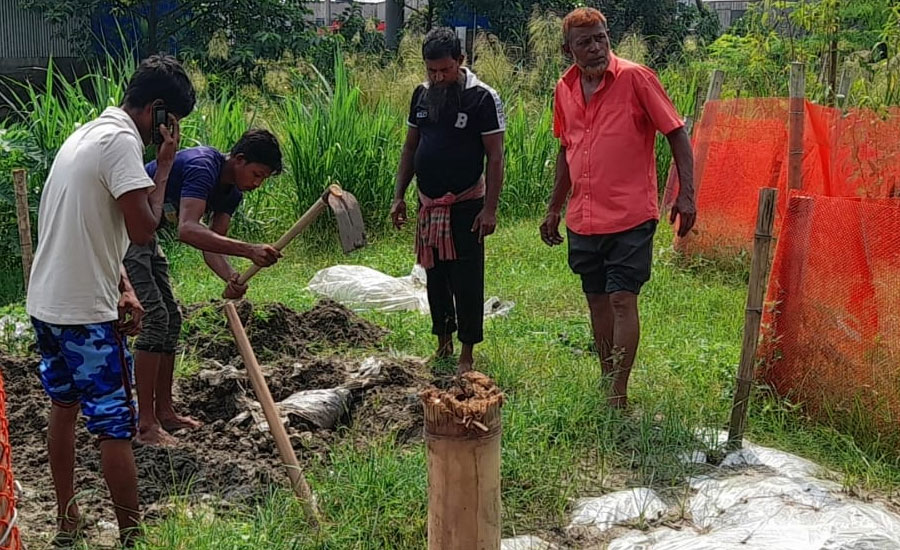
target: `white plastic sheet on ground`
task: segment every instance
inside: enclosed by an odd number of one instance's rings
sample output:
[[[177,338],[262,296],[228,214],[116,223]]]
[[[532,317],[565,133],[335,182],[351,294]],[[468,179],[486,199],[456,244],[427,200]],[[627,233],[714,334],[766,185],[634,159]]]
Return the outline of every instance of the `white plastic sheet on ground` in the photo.
[[[764,447],[745,441],[742,450],[729,453],[719,469],[710,474],[686,480],[692,490],[682,498],[671,497],[665,502],[650,489],[640,488],[616,492],[599,498],[577,500],[567,532],[591,549],[603,547],[611,550],[900,550],[900,516],[883,504],[862,502],[843,493],[838,483],[820,478],[834,476],[818,464],[786,452]],[[547,543],[534,536],[503,540],[502,550],[543,549]],[[705,446],[721,449],[727,440],[727,433],[716,430],[697,434]],[[632,529],[619,536],[612,529],[632,526],[638,518],[656,526],[648,530]],[[683,462],[705,462],[706,454],[699,451],[683,455]],[[655,521],[664,517],[668,522]]]
[[[277,404],[282,415],[290,416],[295,415],[321,429],[333,429],[344,415],[347,414],[350,395],[350,391],[343,388],[334,388],[330,389],[308,390],[293,394]]]
[[[429,314],[426,286],[426,272],[420,265],[416,265],[407,277],[393,277],[366,266],[348,265],[337,265],[318,271],[308,284],[308,289],[316,295],[334,300],[354,310],[375,310],[388,312],[401,311],[418,311],[424,314]],[[497,297],[491,297],[485,302],[484,309],[485,319],[506,314],[514,307],[514,303],[501,300]]]
[[[321,429],[334,429],[342,418],[347,413],[351,391],[342,387],[333,389],[308,390],[295,393],[284,400],[276,403],[282,424],[287,425],[291,416],[297,416],[309,424]],[[249,397],[244,397],[239,399],[243,411],[237,415],[226,424],[226,428],[239,427],[252,420],[252,425],[255,430],[262,432],[270,431],[261,406],[256,400]]]
[[[612,493],[598,498],[591,498],[581,499],[577,501],[568,531],[587,529],[596,534],[602,533],[616,525],[636,520],[644,520],[651,521],[657,519],[669,508],[652,490],[644,488],[637,488]]]
[[[633,532],[611,541],[608,550],[894,550],[900,548],[900,517],[880,504],[859,502],[840,492],[841,487],[836,483],[814,477],[826,471],[814,463],[791,454],[745,442],[744,449],[728,455],[722,464],[733,467],[758,466],[754,469],[737,470],[732,474],[693,478],[689,483],[695,492],[686,502],[687,512],[692,521],[678,530],[663,527],[647,532]],[[725,434],[718,434],[718,442],[724,442]]]
[[[364,266],[336,265],[317,272],[308,284],[309,290],[318,295],[332,299],[354,310],[372,309],[386,312],[416,310],[428,313],[428,304],[425,289],[425,272],[420,266],[416,266],[410,275],[405,277],[393,277],[371,268]]]
[[[515,538],[503,539],[501,542],[501,550],[558,550],[558,547],[544,540],[534,536],[520,536]]]

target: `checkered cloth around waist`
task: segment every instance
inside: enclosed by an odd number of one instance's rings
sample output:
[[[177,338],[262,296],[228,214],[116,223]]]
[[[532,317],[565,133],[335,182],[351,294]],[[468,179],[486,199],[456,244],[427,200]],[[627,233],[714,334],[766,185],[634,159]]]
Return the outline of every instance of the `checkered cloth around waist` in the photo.
[[[430,198],[419,192],[419,197],[421,204],[418,215],[418,223],[416,243],[417,262],[425,269],[432,269],[435,263],[434,250],[437,249],[438,257],[441,261],[457,260],[450,221],[451,207],[455,203],[478,199],[485,196],[485,182],[482,177],[475,185],[463,192],[456,195],[449,193],[435,199]]]

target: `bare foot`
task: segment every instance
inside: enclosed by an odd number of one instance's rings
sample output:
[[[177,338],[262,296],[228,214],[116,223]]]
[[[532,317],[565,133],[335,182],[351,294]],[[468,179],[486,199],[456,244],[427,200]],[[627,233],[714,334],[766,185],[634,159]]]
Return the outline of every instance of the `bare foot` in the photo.
[[[83,537],[85,525],[84,519],[80,514],[76,506],[71,504],[67,515],[59,517],[57,522],[58,526],[58,531],[52,542],[53,548],[72,548]]]
[[[167,414],[165,413],[161,414],[157,412],[157,417],[163,429],[164,430],[170,433],[183,429],[196,429],[202,426],[201,422],[188,416],[180,416],[173,412]]]
[[[473,361],[465,361],[461,358],[458,364],[457,369],[457,374],[460,375],[473,370]]]
[[[610,408],[621,410],[625,410],[628,406],[627,401],[627,397],[618,395],[609,395],[607,398],[607,402]]]
[[[464,343],[462,349],[458,363],[457,374],[460,375],[473,370],[474,360],[473,349],[473,345]]]
[[[137,538],[139,534],[139,529],[135,528],[131,528],[120,532],[120,543],[123,548],[134,548]]]
[[[153,425],[151,426],[144,426],[140,427],[136,438],[136,442],[141,445],[150,446],[160,446],[167,447],[177,445],[177,439],[172,436],[159,425]]]
[[[454,350],[453,343],[452,335],[442,335],[438,337],[438,347],[435,355],[438,358],[444,358],[452,356]]]

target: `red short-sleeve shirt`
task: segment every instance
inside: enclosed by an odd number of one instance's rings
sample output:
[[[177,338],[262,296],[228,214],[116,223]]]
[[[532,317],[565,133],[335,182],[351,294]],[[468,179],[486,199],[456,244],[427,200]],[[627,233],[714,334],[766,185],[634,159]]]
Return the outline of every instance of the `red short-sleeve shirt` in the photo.
[[[566,215],[567,228],[581,235],[609,234],[624,231],[659,217],[654,146],[656,131],[667,134],[683,126],[683,122],[654,72],[648,68],[611,55],[611,61],[600,86],[585,107],[580,68],[573,66],[565,73],[556,86],[554,106],[554,134],[565,148],[572,188]]]

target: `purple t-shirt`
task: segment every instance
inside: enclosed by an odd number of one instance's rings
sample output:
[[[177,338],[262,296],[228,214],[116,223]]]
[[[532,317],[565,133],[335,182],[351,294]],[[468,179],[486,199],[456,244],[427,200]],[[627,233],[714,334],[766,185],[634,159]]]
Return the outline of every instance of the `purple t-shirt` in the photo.
[[[232,216],[243,199],[243,193],[234,185],[223,185],[218,182],[225,163],[225,156],[214,148],[205,145],[177,151],[167,184],[165,200],[166,219],[176,224],[181,198],[194,198],[206,201],[206,212],[224,213]],[[155,160],[146,165],[146,170],[151,178],[155,176],[156,168]]]

